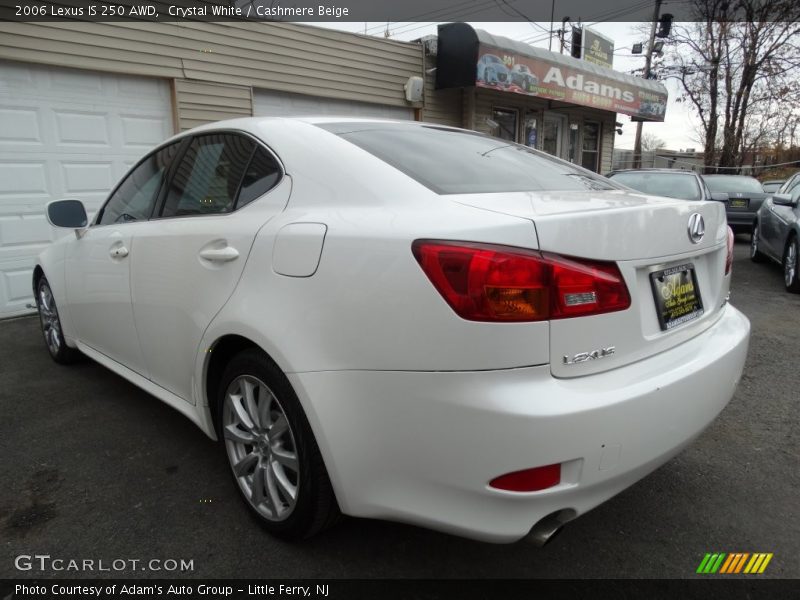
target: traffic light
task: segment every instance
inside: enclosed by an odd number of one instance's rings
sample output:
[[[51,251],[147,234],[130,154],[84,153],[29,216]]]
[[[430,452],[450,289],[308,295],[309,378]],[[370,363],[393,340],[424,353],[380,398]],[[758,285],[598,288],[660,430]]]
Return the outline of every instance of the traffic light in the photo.
[[[572,27],[572,33],[570,51],[571,56],[578,59],[582,58],[583,35],[583,31],[582,27]]]
[[[659,26],[655,37],[661,38],[665,38],[669,36],[673,19],[673,15],[668,13],[661,16],[659,20]]]

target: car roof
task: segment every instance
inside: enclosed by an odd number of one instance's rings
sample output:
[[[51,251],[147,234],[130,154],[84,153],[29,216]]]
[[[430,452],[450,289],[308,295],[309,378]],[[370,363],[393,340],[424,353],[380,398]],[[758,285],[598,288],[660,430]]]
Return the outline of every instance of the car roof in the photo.
[[[719,173],[715,174],[711,174],[703,175],[704,178],[725,177],[742,177],[751,179],[755,179],[754,177],[750,175],[738,174],[722,174]]]
[[[245,117],[208,123],[180,133],[171,139],[175,139],[195,133],[233,129],[240,129],[248,131],[255,131],[262,125],[278,125],[282,123],[303,123],[313,125],[320,125],[333,123],[384,124],[402,125],[408,127],[431,126],[443,129],[459,129],[452,127],[426,122],[397,119],[324,115],[310,115],[285,117],[273,116]]]
[[[275,116],[243,117],[206,123],[178,133],[165,140],[155,147],[154,151],[160,148],[194,135],[228,131],[241,131],[257,136],[263,127],[278,128],[299,124],[312,125],[319,125],[331,123],[376,124],[383,124],[400,125],[409,127],[422,126],[432,126],[438,129],[449,129],[457,131],[464,131],[462,129],[427,122],[382,118],[349,117],[343,116],[319,115],[284,117]]]
[[[680,174],[699,175],[693,171],[686,169],[653,168],[642,168],[640,169],[616,169],[609,172],[609,175],[620,173],[659,173]]]

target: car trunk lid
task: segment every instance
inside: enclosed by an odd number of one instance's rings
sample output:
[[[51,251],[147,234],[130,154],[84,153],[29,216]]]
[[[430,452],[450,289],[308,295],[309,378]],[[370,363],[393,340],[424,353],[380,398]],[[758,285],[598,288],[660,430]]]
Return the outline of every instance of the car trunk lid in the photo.
[[[723,205],[715,202],[692,202],[660,198],[624,191],[587,191],[468,195],[451,196],[454,201],[474,207],[530,219],[534,223],[539,250],[571,257],[616,262],[631,295],[631,305],[627,310],[604,314],[554,320],[550,323],[551,372],[558,377],[571,377],[604,371],[643,359],[691,339],[712,325],[726,300],[730,278],[724,277],[727,229]],[[690,220],[694,214],[701,215],[705,226],[703,236],[694,242],[690,237]]]

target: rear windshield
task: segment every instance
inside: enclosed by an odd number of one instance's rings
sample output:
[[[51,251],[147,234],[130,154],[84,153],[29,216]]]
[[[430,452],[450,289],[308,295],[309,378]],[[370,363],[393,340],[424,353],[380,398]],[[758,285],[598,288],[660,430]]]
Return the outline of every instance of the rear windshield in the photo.
[[[358,146],[439,194],[457,194],[532,191],[577,191],[623,189],[605,178],[585,169],[526,147],[477,133],[431,126],[390,123],[369,123],[351,122],[323,124],[319,126]]]
[[[700,200],[702,197],[700,188],[694,175],[677,172],[673,173],[666,173],[641,171],[642,172],[620,172],[609,175],[613,180],[636,190],[649,194],[687,200]]]
[[[763,189],[760,182],[754,178],[746,176],[730,176],[720,175],[718,176],[709,176],[704,178],[709,188],[713,192],[724,192],[733,193],[737,192],[748,193],[762,193]]]

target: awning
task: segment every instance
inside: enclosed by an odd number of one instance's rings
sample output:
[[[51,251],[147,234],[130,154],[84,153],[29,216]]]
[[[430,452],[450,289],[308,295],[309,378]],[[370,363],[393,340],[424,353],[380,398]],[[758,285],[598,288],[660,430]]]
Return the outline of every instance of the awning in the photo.
[[[464,23],[454,23],[438,26],[436,89],[473,86],[499,90],[505,93],[537,97],[629,115],[637,120],[664,121],[668,95],[665,86],[657,81],[640,78],[574,58],[539,48],[514,40],[475,29]]]

